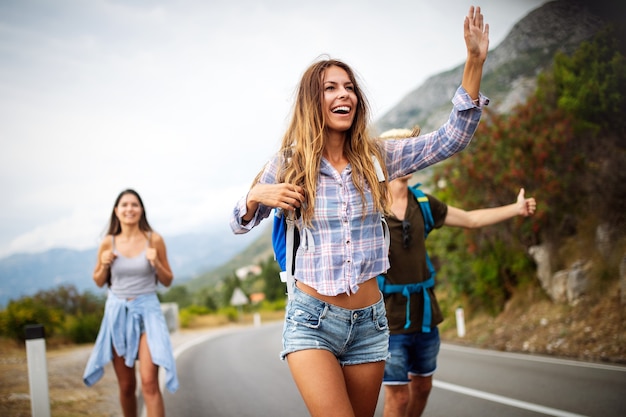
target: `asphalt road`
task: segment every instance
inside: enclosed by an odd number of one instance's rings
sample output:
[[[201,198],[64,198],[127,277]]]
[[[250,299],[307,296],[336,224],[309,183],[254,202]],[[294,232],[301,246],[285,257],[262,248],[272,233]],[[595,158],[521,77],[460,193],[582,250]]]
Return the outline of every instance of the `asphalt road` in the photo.
[[[451,416],[512,417],[551,416],[574,417],[580,416],[617,417],[626,415],[626,367],[567,361],[546,357],[479,350],[443,344],[431,396],[424,416]],[[286,365],[277,357],[281,348],[282,323],[271,323],[266,325],[220,332],[178,348],[176,352],[180,389],[174,394],[164,391],[167,416],[179,417],[282,417],[309,416]],[[382,389],[375,417],[382,417]]]

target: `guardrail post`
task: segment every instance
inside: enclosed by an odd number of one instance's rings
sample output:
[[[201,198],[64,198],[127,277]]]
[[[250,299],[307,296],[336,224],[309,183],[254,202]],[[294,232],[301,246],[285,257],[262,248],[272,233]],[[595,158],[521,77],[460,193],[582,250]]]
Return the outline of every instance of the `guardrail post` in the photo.
[[[161,303],[161,309],[165,319],[168,329],[169,333],[175,333],[179,328],[179,314],[178,303]]]
[[[458,307],[456,310],[456,315],[457,333],[459,337],[464,337],[465,335],[465,326],[464,315],[464,311],[462,307]]]
[[[25,333],[30,394],[32,417],[50,417],[50,408],[48,386],[48,382],[45,339],[43,324],[25,325]]]

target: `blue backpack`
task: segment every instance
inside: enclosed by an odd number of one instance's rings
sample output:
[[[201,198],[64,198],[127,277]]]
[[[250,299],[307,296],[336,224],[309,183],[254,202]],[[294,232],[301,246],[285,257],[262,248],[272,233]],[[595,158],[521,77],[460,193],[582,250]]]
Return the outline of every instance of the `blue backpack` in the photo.
[[[407,300],[406,307],[406,320],[404,328],[409,328],[411,324],[410,317],[410,300],[411,294],[422,292],[424,299],[424,306],[422,328],[422,332],[429,333],[432,319],[430,297],[426,289],[434,287],[435,281],[435,277],[436,273],[427,252],[426,254],[426,261],[429,271],[429,278],[425,281],[419,283],[403,284],[393,284],[387,283],[384,275],[379,275],[377,279],[380,290],[384,295],[396,293],[400,293],[405,296]],[[426,239],[431,230],[435,227],[429,202],[427,197],[422,190],[419,189],[420,183],[408,187],[418,202],[421,210],[424,221],[424,239]]]

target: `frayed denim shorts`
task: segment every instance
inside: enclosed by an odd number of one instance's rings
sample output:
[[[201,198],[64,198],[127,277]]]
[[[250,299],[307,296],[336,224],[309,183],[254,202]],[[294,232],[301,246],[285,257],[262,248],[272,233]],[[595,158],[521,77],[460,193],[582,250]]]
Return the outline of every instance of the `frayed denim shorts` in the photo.
[[[327,350],[334,354],[341,366],[383,361],[388,358],[389,331],[384,302],[382,295],[380,301],[368,307],[354,310],[345,309],[322,301],[294,287],[294,298],[288,301],[283,330],[283,351],[279,354],[282,361],[289,353],[309,349],[322,349]]]

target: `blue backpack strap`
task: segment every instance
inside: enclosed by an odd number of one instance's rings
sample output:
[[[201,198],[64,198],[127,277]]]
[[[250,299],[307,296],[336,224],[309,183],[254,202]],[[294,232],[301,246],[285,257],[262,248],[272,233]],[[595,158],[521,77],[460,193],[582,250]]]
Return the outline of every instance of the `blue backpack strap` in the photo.
[[[426,239],[434,227],[434,221],[429,201],[427,197],[423,191],[419,189],[420,183],[417,184],[409,188],[415,197],[419,204],[424,220],[425,231],[424,238]],[[427,252],[426,257],[427,264],[431,277],[434,277],[436,273],[431,261]]]
[[[407,298],[406,307],[406,320],[404,328],[407,329],[411,326],[410,315],[410,300],[411,294],[422,292],[424,298],[422,332],[427,333],[431,331],[430,327],[432,321],[432,317],[430,297],[427,289],[433,287],[435,283],[434,277],[432,276],[427,280],[419,283],[405,284],[388,284],[382,274],[377,277],[379,288],[383,294],[400,293]]]
[[[417,183],[416,185],[408,187],[409,189],[415,197],[419,204],[421,209],[424,220],[425,230],[425,239],[434,227],[434,221],[428,199],[425,193],[419,188],[421,184]]]
[[[295,285],[295,280],[294,276],[295,268],[295,255],[300,243],[300,236],[295,225],[295,216],[298,216],[299,212],[292,216],[279,209],[275,209],[275,213],[272,234],[272,241],[274,252],[274,256],[281,270],[279,274],[281,281],[286,283],[287,289],[287,294],[289,299],[293,299],[293,289]]]
[[[275,259],[278,263],[281,271],[286,271],[286,247],[285,243],[286,229],[286,222],[282,210],[276,208],[275,211],[272,233],[272,241]]]

